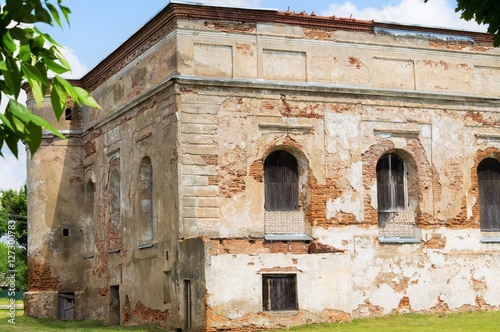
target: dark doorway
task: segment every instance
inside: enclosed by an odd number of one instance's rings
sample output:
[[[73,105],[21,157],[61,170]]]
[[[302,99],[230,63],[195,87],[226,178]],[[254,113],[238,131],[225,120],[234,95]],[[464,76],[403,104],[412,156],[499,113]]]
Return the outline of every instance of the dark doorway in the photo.
[[[63,320],[74,320],[75,302],[75,300],[74,293],[59,293],[58,298],[58,319]]]
[[[120,325],[120,303],[119,290],[119,286],[110,286],[109,293],[109,325]]]

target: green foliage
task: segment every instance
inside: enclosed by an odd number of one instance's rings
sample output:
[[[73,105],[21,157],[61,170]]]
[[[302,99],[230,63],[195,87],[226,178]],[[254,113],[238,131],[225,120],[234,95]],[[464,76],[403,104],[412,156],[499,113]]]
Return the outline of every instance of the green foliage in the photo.
[[[0,114],[0,150],[5,142],[16,158],[18,154],[17,145],[19,140],[25,141],[32,154],[36,151],[40,145],[42,137],[42,127],[59,137],[65,139],[60,133],[45,120],[31,113],[28,108],[17,101],[24,80],[29,84],[38,108],[41,104],[50,85],[50,97],[55,116],[59,120],[63,112],[69,95],[78,105],[85,104],[91,107],[100,108],[88,92],[78,87],[74,87],[59,75],[71,71],[70,66],[62,54],[60,45],[49,35],[39,30],[36,25],[46,24],[62,26],[61,16],[69,24],[70,9],[62,4],[63,0],[6,0],[5,6],[0,7],[0,90],[3,94],[0,98],[8,98],[7,107],[4,114]],[[50,83],[48,76],[55,73]]]
[[[462,18],[468,21],[473,20],[480,24],[489,24],[487,31],[494,35],[494,46],[500,46],[500,5],[499,0],[457,0],[457,6],[456,11],[461,13]]]
[[[26,220],[27,212],[26,185],[18,191],[11,189],[0,191],[0,235],[6,239],[6,243],[0,243],[0,284],[5,282],[9,275],[8,270],[15,270],[16,274],[15,278],[17,290],[26,291],[27,287],[27,218]],[[11,262],[14,266],[10,265]]]
[[[473,20],[480,24],[484,24],[488,25],[487,31],[494,35],[494,46],[500,46],[500,4],[499,0],[457,0],[457,6],[455,11],[461,13],[461,18],[462,18],[468,21]],[[426,2],[429,0],[423,0]]]
[[[21,291],[27,291],[27,260],[26,249],[21,247],[14,243],[9,246],[3,243],[0,243],[0,284],[9,283],[10,279],[7,278],[10,276],[14,276],[16,290]]]
[[[0,191],[0,236],[6,235],[8,232],[9,220],[16,220],[14,232],[15,238],[18,244],[26,249],[27,243],[27,208],[26,185],[18,191],[11,189]]]

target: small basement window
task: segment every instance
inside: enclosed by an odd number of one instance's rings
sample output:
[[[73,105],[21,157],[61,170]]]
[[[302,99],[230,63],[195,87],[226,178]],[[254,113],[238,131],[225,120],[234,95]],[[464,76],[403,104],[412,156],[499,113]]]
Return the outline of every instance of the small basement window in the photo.
[[[263,292],[263,311],[277,311],[298,310],[296,274],[262,274]]]

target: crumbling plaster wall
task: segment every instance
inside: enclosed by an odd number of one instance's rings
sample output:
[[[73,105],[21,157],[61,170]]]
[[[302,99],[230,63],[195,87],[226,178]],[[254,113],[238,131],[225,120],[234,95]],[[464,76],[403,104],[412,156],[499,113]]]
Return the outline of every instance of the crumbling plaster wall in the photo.
[[[154,35],[143,48],[133,51],[143,53],[136,60],[124,65],[128,61],[117,63],[104,83],[92,88],[94,97],[103,109],[99,110],[80,107],[73,115],[71,123],[61,122],[56,127],[75,136],[68,143],[48,138],[32,159],[29,166],[30,177],[29,190],[36,193],[30,201],[30,215],[39,215],[39,219],[30,219],[30,233],[42,236],[30,236],[30,268],[33,275],[27,299],[27,314],[42,317],[57,317],[57,292],[74,292],[76,305],[75,318],[80,319],[98,319],[106,321],[111,317],[109,286],[119,286],[120,315],[122,323],[134,324],[151,322],[167,327],[177,327],[181,325],[178,315],[177,262],[178,253],[177,124],[174,92],[166,81],[175,73],[175,37],[173,33],[160,40]],[[154,210],[154,239],[147,248],[138,248],[137,223],[142,221],[137,211],[137,187],[139,163],[144,156],[151,157],[154,179],[153,200]],[[119,217],[111,215],[111,172],[120,173]],[[85,217],[84,187],[89,183],[94,185],[94,207],[90,218]],[[69,227],[71,241],[56,242],[63,227]],[[38,112],[48,115],[52,112],[48,102]],[[52,255],[55,250],[66,251],[60,255]]]
[[[344,320],[354,317],[409,311],[439,311],[499,308],[497,243],[481,243],[475,169],[482,157],[500,155],[498,103],[497,96],[499,83],[498,51],[492,47],[375,35],[361,32],[330,31],[281,25],[178,20],[176,31],[138,47],[128,59],[115,64],[106,77],[91,88],[103,111],[83,108],[78,125],[63,128],[85,129],[74,158],[55,159],[50,148],[42,148],[35,157],[56,160],[55,166],[41,171],[33,163],[34,182],[28,186],[36,190],[46,172],[64,173],[60,167],[67,161],[80,179],[75,188],[67,174],[58,182],[45,184],[49,193],[59,186],[74,195],[74,202],[82,202],[84,183],[95,182],[95,227],[95,254],[82,260],[83,251],[72,261],[82,273],[72,289],[83,303],[78,318],[109,318],[109,286],[119,285],[122,323],[152,322],[167,327],[186,328],[185,280],[192,281],[194,298],[192,327],[205,329],[286,326],[309,322]],[[315,252],[307,242],[264,242],[263,160],[271,150],[284,148],[295,154],[307,174],[301,175],[301,207],[306,217],[307,231],[326,252]],[[413,159],[418,181],[415,203],[422,242],[416,244],[390,245],[379,243],[376,213],[376,185],[373,170],[379,156],[388,151],[404,152]],[[298,273],[299,312],[278,317],[262,312],[261,273]],[[135,208],[138,166],[142,156],[151,156],[154,177],[155,239],[148,248],[138,249],[136,240],[139,217]],[[28,314],[54,316],[53,306],[47,303],[59,288],[59,271],[67,271],[56,257],[45,256],[40,269],[50,277],[50,288],[32,301]],[[108,208],[110,172],[119,169],[121,176],[121,229],[111,222]],[[43,214],[51,197],[38,194],[33,207]],[[35,238],[30,257],[40,250],[49,250],[51,243]],[[31,226],[47,233],[41,218]],[[456,289],[463,289],[466,296],[456,296]]]
[[[266,23],[251,23],[178,20],[178,71],[179,75],[241,79],[258,79],[293,82],[310,82],[415,91],[462,93],[468,95],[497,96],[498,92],[494,87],[500,85],[500,68],[496,63],[499,51],[493,47],[462,42],[445,42],[420,38],[398,37],[351,31],[315,29]]]
[[[205,100],[204,110],[213,109],[220,103],[219,111],[197,124],[199,130],[210,130],[210,150],[183,140],[183,159],[196,148],[201,160],[217,160],[217,177],[203,170],[196,174],[181,174],[186,186],[181,189],[181,196],[198,192],[198,202],[205,202],[203,186],[212,182],[213,194],[219,190],[218,202],[212,198],[214,215],[206,219],[206,206],[196,206],[196,218],[183,218],[184,230],[195,229],[190,235],[202,235],[237,243],[253,237],[240,247],[210,252],[206,269],[208,325],[220,328],[246,325],[274,327],[277,323],[262,311],[259,271],[297,269],[300,314],[292,314],[279,320],[279,324],[296,325],[304,314],[312,321],[319,322],[343,318],[413,311],[424,312],[498,308],[500,298],[495,289],[498,272],[494,267],[498,244],[481,243],[477,202],[477,180],[470,178],[485,150],[498,156],[500,149],[497,140],[488,137],[497,137],[498,116],[493,105],[471,106],[449,100],[446,107],[437,98],[433,103],[415,98],[388,100],[374,96],[355,96],[355,104],[347,98],[320,93],[304,95],[286,90],[252,92],[235,89],[220,91],[192,85],[183,89],[182,111],[194,101]],[[302,151],[309,161],[312,204],[318,204],[317,210],[325,213],[311,214],[307,221],[311,227],[311,235],[321,243],[346,252],[342,254],[307,255],[308,251],[296,252],[285,249],[271,254],[252,242],[261,243],[264,227],[262,160],[274,148],[288,147]],[[417,189],[416,204],[421,243],[394,245],[380,243],[377,216],[375,164],[382,154],[394,150],[404,151],[412,156],[417,174]],[[343,275],[344,287],[317,295],[320,289],[329,289],[339,282]],[[482,123],[470,119],[471,108],[482,114]],[[320,309],[344,313],[333,318]],[[325,280],[330,280],[332,285],[315,288]],[[464,290],[462,296],[455,293],[457,288]],[[342,296],[346,289],[350,296]]]
[[[86,303],[91,304],[97,297],[101,302],[98,311],[87,307],[86,312],[90,318],[108,319],[109,286],[119,286],[122,323],[139,323],[152,322],[166,327],[177,326],[180,319],[176,316],[178,311],[176,260],[178,254],[177,241],[178,236],[177,195],[177,122],[175,114],[175,95],[170,87],[166,87],[143,101],[134,101],[123,110],[123,114],[115,120],[98,122],[95,129],[88,132],[86,139],[86,148],[85,163],[85,173],[96,182],[96,205],[95,235],[96,249],[94,257],[88,259],[85,284],[87,293]],[[139,243],[140,231],[139,223],[147,222],[140,213],[138,193],[139,179],[139,165],[143,157],[151,158],[153,177],[153,239],[147,243]],[[120,221],[110,215],[111,175],[114,170],[120,173]]]
[[[69,293],[81,289],[83,280],[81,274],[82,266],[79,249],[83,241],[79,222],[82,211],[81,206],[72,203],[83,199],[83,177],[81,165],[81,139],[77,136],[69,134],[68,140],[52,139],[43,140],[41,147],[36,153],[28,157],[28,170],[27,193],[29,202],[28,209],[29,224],[28,229],[28,291],[25,295],[26,314],[36,317],[57,317],[57,292]],[[80,119],[79,113],[75,110],[71,121],[61,120],[59,129],[73,128]],[[45,99],[40,108],[35,110],[32,104],[27,104],[36,112],[44,113],[51,104]]]
[[[183,32],[179,45],[184,61],[179,63],[180,74],[206,77],[211,83],[183,82],[181,101],[181,233],[185,236],[208,236],[215,239],[206,245],[210,249],[217,240],[227,244],[222,250],[208,250],[206,270],[207,300],[207,328],[273,327],[301,323],[301,316],[316,322],[412,311],[425,312],[499,308],[500,298],[495,288],[498,272],[494,267],[498,245],[481,242],[475,173],[479,159],[489,155],[500,155],[498,100],[459,97],[452,94],[491,96],[497,93],[486,82],[500,85],[493,76],[498,50],[470,45],[441,44],[417,39],[404,39],[355,33],[334,32],[320,38],[317,32],[282,26],[225,24],[223,28],[210,22],[185,22],[198,33]],[[307,183],[310,194],[306,213],[312,236],[321,243],[344,253],[312,255],[306,250],[295,251],[296,243],[273,244],[279,248],[271,254],[262,241],[264,225],[263,159],[275,148],[290,149],[304,154],[310,172]],[[394,150],[409,157],[416,175],[412,205],[417,215],[419,244],[380,244],[377,216],[375,164],[383,154]],[[297,272],[299,312],[271,319],[262,310],[261,272],[274,270]],[[252,79],[252,84],[228,84],[226,79]],[[274,87],[266,81],[281,81]],[[227,34],[221,39],[218,29]],[[313,82],[333,84],[327,87]],[[455,289],[464,289],[460,296]],[[207,59],[206,51],[214,58]],[[300,83],[311,82],[312,87]]]

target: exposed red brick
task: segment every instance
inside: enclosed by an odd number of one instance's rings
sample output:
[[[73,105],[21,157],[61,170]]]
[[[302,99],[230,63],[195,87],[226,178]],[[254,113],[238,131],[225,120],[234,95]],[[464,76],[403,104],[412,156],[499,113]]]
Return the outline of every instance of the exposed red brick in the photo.
[[[124,307],[124,322],[128,323],[141,324],[145,324],[149,323],[157,325],[161,327],[166,327],[168,320],[170,314],[168,310],[159,310],[146,307],[142,302],[138,301],[132,310],[128,296],[127,295]]]
[[[339,249],[329,245],[323,244],[319,242],[315,241],[312,241],[309,246],[308,252],[309,254],[330,253],[341,253],[345,252],[345,250]]]
[[[59,282],[58,278],[52,276],[50,265],[47,259],[40,253],[36,251],[28,257],[28,289],[31,291],[58,290]]]
[[[244,33],[253,33],[256,29],[256,23],[243,23],[238,21],[234,22],[228,21],[210,21],[206,20],[204,24],[205,26],[219,31],[231,33],[231,32]]]

